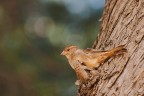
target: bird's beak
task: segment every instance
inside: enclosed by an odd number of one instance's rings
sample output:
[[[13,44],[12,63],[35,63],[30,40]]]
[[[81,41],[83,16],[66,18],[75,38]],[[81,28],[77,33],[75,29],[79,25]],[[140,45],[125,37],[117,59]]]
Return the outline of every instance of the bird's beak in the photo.
[[[59,55],[65,55],[64,52],[64,51]]]

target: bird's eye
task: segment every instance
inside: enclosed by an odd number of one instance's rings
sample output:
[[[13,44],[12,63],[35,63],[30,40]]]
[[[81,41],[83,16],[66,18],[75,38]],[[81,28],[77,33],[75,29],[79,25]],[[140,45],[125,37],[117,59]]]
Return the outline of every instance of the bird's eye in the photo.
[[[70,49],[67,49],[68,52]]]

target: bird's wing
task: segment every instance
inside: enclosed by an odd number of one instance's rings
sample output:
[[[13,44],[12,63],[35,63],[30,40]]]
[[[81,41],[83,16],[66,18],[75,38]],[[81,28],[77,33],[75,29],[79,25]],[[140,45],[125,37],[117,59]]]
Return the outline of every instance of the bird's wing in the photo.
[[[83,49],[84,53],[89,54],[96,54],[105,52],[107,51],[98,50],[90,48],[85,49],[84,50]]]

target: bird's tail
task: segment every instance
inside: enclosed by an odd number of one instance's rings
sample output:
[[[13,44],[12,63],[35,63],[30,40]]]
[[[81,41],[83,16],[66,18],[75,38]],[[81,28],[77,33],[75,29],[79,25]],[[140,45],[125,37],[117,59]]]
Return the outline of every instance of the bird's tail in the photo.
[[[120,54],[124,52],[127,52],[127,49],[124,48],[124,45],[121,45],[108,51],[109,54],[111,55],[115,55]]]
[[[124,47],[124,45],[121,45],[117,47],[102,53],[100,57],[99,55],[100,58],[98,58],[100,63],[103,62],[104,62],[110,58],[111,57],[117,55],[125,53],[123,52],[127,52],[127,51]]]

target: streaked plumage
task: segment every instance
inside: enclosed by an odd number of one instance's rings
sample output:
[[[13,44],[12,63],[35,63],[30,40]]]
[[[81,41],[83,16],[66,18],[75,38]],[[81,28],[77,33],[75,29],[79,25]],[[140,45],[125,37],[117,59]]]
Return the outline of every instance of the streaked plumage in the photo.
[[[118,53],[122,53],[126,51],[126,50],[123,45],[121,45],[117,47],[107,51],[98,51],[94,49],[81,49],[76,46],[69,46],[65,48],[61,54],[61,55],[65,55],[69,62],[69,63],[74,70],[75,70],[77,74],[80,79],[84,79],[88,78],[88,76],[85,71],[85,69],[93,69],[99,67],[101,63],[105,62],[106,60],[115,55]]]

